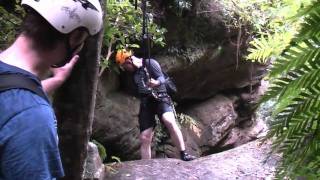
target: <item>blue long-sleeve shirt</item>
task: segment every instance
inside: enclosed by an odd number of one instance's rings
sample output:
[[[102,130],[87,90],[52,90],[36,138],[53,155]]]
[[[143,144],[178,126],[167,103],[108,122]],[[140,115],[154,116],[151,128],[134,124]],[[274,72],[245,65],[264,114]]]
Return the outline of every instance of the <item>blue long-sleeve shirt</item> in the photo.
[[[58,145],[56,123],[56,119],[51,105],[41,97],[25,89],[13,89],[0,92],[0,179],[8,179],[31,180],[35,179],[40,180],[50,180],[64,176]],[[28,72],[13,66],[4,63],[0,61],[0,72],[5,74],[10,73],[20,74],[35,81],[41,89],[41,84],[37,77]]]

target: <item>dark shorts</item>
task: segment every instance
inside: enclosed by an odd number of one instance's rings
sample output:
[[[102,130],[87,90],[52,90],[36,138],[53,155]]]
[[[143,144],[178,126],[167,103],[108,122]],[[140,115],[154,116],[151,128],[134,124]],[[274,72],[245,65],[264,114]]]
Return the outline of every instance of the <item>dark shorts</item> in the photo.
[[[139,118],[140,132],[141,132],[151,127],[153,127],[153,129],[156,125],[155,115],[157,115],[160,120],[162,116],[162,115],[167,112],[173,112],[173,109],[171,105],[171,101],[170,97],[166,97],[159,100],[157,100],[153,98],[142,98],[141,101],[140,107]]]

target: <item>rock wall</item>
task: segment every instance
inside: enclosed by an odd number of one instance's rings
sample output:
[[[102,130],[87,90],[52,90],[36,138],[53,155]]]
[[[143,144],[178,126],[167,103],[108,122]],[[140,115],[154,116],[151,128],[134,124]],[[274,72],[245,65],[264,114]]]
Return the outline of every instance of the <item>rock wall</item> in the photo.
[[[99,155],[98,149],[96,145],[94,143],[90,142],[89,142],[87,146],[87,150],[88,152],[87,157],[85,161],[84,167],[84,171],[82,179],[85,180],[89,180],[93,179],[98,180],[103,180],[105,176],[105,167]]]
[[[153,3],[155,15],[160,25],[167,28],[166,39],[167,45],[163,48],[153,46],[151,54],[160,64],[163,70],[169,73],[177,85],[179,93],[173,98],[177,105],[178,113],[184,113],[192,117],[197,121],[197,125],[181,126],[187,146],[187,150],[198,156],[202,156],[240,145],[256,138],[254,134],[248,134],[258,123],[254,121],[253,114],[254,110],[252,106],[259,96],[260,81],[266,72],[264,65],[248,62],[242,58],[246,51],[248,38],[248,33],[241,33],[237,27],[231,27],[226,24],[234,19],[225,13],[227,8],[217,0],[206,0],[192,1],[194,6],[179,15],[167,7],[169,1],[162,0]],[[138,114],[139,104],[138,99],[133,96],[135,91],[130,74],[122,73],[118,76],[111,72],[107,72],[101,77],[98,89],[97,102],[93,127],[94,138],[103,144],[123,160],[139,159],[139,143]],[[177,152],[168,138],[161,145],[165,157],[177,157]],[[247,30],[251,29],[248,27],[240,27]],[[142,53],[137,50],[137,54]]]
[[[268,143],[262,144],[258,140],[245,145],[223,152],[200,158],[189,162],[185,162],[180,160],[171,158],[161,159],[143,160],[124,162],[120,164],[115,164],[112,166],[117,172],[113,172],[107,171],[105,180],[127,180],[146,179],[150,180],[157,179],[163,179],[178,180],[182,179],[195,180],[210,180],[215,179],[215,180],[238,179],[253,179],[257,180],[268,179],[274,179],[275,169],[280,159],[280,156],[274,155],[267,158],[267,155],[271,148],[270,142]]]

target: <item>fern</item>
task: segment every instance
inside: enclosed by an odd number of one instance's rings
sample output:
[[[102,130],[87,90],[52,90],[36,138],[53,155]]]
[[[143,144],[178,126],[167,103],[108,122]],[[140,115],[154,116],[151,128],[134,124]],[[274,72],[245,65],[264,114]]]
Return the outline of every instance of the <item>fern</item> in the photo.
[[[100,143],[97,141],[93,139],[92,142],[93,143],[97,146],[100,157],[103,162],[105,159],[106,159],[107,155],[105,147]]]
[[[317,1],[311,6],[310,6],[297,15],[303,16],[306,14],[309,16],[305,21],[303,24],[303,28],[301,29],[299,37],[304,39],[304,38],[308,39],[310,37],[319,37],[320,33],[319,31],[320,27],[320,24],[316,22],[320,22],[320,17],[319,10],[320,2],[318,1]]]
[[[318,62],[316,61],[320,54],[320,49],[318,49],[319,41],[319,37],[315,37],[311,39],[306,39],[301,42],[293,42],[294,46],[289,49],[285,50],[284,54],[282,56],[273,66],[273,68],[270,74],[271,77],[274,77],[283,74],[287,73],[292,70],[294,69],[305,68],[309,68],[305,66],[308,66],[317,65]]]
[[[281,179],[288,178],[294,178],[303,177],[307,179],[320,179],[320,144],[319,140],[320,136],[320,50],[320,27],[318,23],[320,20],[320,4],[318,0],[314,4],[304,10],[296,18],[302,17],[304,21],[299,32],[292,40],[290,44],[272,66],[270,77],[274,78],[271,87],[261,101],[266,101],[276,97],[277,103],[273,115],[275,120],[271,122],[270,130],[266,138],[275,137],[272,147],[273,151],[283,155],[283,159],[277,170],[277,178]]]
[[[254,14],[250,16],[256,16],[250,19],[254,20],[253,29],[258,29],[256,37],[250,42],[249,54],[246,58],[251,61],[257,61],[261,63],[268,63],[273,60],[279,57],[283,51],[289,44],[292,39],[297,32],[300,26],[301,20],[300,16],[297,15],[297,11],[303,6],[311,3],[310,0],[305,0],[297,1],[289,0],[283,1],[279,0],[271,1],[267,0],[265,1],[258,1],[250,2],[254,3],[254,9],[258,8],[261,12],[257,15]]]
[[[267,63],[267,61],[271,58],[269,57],[274,57],[278,56],[289,43],[293,36],[293,33],[290,31],[286,32],[280,33],[276,33],[272,35],[268,33],[267,35],[263,36],[258,39],[254,39],[254,40],[250,42],[251,48],[248,49],[249,53],[250,52],[248,56],[247,57],[248,60],[257,61],[263,63]]]

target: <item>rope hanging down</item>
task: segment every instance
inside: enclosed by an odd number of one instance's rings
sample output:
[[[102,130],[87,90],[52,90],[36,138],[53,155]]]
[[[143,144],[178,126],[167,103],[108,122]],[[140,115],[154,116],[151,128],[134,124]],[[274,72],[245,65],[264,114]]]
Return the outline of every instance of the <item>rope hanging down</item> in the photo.
[[[142,8],[143,16],[142,33],[142,41],[143,55],[143,65],[145,68],[145,61],[146,59],[150,59],[151,56],[150,51],[150,38],[148,30],[148,26],[147,9],[147,0],[142,0]],[[149,62],[150,64],[150,61]]]

